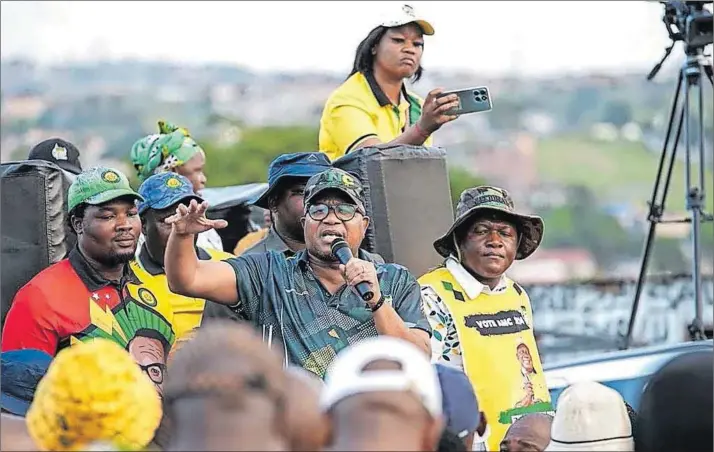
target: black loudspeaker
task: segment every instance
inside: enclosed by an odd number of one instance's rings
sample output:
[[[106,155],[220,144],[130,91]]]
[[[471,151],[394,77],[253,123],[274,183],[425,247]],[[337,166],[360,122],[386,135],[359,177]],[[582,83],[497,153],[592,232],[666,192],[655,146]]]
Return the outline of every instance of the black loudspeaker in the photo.
[[[67,223],[67,192],[73,176],[52,163],[39,160],[8,162],[0,164],[1,183],[0,230],[2,235],[1,256],[2,278],[0,286],[0,311],[2,324],[17,291],[44,268],[63,259],[76,242],[76,236]]]
[[[364,186],[367,212],[372,220],[362,247],[368,251],[378,253],[388,262],[398,263],[408,268],[417,278],[444,261],[433,248],[433,242],[448,230],[453,221],[453,212],[445,153],[444,149],[401,145],[380,145],[360,149],[333,162],[334,166],[349,172],[359,178]]]

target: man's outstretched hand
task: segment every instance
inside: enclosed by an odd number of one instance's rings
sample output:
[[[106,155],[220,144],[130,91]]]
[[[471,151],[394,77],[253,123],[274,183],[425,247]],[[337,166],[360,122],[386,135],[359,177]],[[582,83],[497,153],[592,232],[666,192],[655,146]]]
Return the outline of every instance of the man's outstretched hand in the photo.
[[[213,229],[219,229],[224,228],[229,224],[224,220],[214,220],[208,219],[205,215],[208,205],[206,201],[199,204],[195,199],[192,199],[188,206],[179,203],[175,214],[165,219],[165,223],[172,225],[172,232],[181,235],[185,235],[198,234]]]

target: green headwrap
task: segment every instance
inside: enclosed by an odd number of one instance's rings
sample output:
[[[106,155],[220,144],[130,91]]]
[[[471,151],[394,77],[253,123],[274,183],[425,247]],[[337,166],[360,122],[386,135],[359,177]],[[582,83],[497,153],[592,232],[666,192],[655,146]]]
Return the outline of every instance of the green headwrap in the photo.
[[[137,172],[138,178],[142,182],[153,174],[169,171],[184,164],[194,156],[204,150],[190,137],[188,130],[163,121],[159,121],[159,134],[150,135],[142,138],[133,145],[131,151],[131,160]]]

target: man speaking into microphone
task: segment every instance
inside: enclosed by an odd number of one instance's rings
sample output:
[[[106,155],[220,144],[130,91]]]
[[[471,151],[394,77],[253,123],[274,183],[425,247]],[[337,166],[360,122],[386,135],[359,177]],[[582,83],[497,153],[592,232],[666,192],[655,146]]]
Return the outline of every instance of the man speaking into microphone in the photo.
[[[332,168],[310,178],[305,187],[303,224],[306,249],[290,257],[272,251],[264,254],[249,254],[219,262],[198,260],[194,248],[194,236],[212,228],[221,228],[227,225],[224,220],[211,220],[204,217],[207,205],[192,201],[188,207],[180,204],[175,215],[165,221],[173,226],[166,249],[165,262],[166,275],[171,290],[182,295],[207,299],[227,305],[242,319],[251,322],[270,337],[274,348],[279,343],[288,361],[323,377],[332,360],[340,350],[362,339],[380,334],[398,337],[413,343],[430,356],[430,328],[422,310],[420,288],[414,276],[402,265],[380,263],[369,253],[359,248],[370,221],[365,212],[363,187],[358,179],[341,170]]]

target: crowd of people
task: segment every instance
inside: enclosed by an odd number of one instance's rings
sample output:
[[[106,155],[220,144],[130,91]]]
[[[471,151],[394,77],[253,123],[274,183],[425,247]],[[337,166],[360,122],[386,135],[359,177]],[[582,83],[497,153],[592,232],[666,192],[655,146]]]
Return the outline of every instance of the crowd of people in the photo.
[[[340,156],[383,144],[430,145],[434,131],[457,118],[446,114],[458,101],[435,90],[423,100],[406,90],[404,79],[421,77],[424,36],[434,35],[434,27],[405,5],[396,16],[379,24],[358,47],[352,74],[328,99],[321,119],[318,152],[285,153],[269,164],[267,190],[254,204],[268,213],[266,225],[226,251],[218,231],[232,225],[206,216],[208,205],[201,193],[206,185],[206,154],[187,129],[160,121],[159,132],[139,139],[128,153],[141,185],[135,191],[125,173],[110,167],[82,168],[78,149],[63,139],[46,140],[30,152],[30,159],[48,160],[71,175],[65,218],[77,241],[65,258],[39,272],[16,293],[2,329],[2,450],[233,450],[596,451],[712,450],[712,353],[698,352],[673,360],[652,377],[635,411],[616,390],[588,380],[570,385],[553,405],[535,339],[532,306],[525,289],[505,274],[515,260],[526,259],[540,246],[545,228],[541,217],[520,212],[506,189],[490,186],[473,187],[461,192],[454,221],[432,244],[444,263],[423,275],[413,275],[407,268],[361,248],[370,221],[364,180],[333,165]],[[334,243],[345,243],[348,257],[337,255]]]

